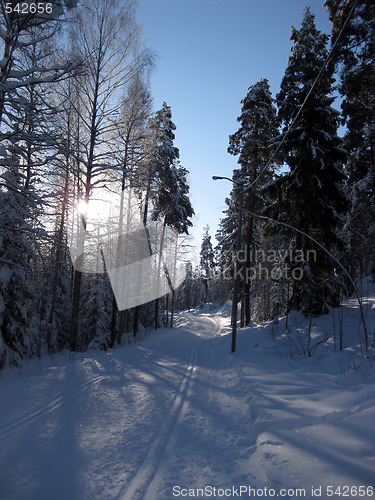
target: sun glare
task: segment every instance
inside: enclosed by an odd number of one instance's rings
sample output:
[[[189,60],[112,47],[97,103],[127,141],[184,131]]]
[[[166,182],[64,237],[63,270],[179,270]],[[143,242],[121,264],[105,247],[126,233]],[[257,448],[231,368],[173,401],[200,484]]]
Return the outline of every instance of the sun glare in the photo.
[[[82,201],[78,202],[77,207],[78,212],[82,215],[87,215],[88,207],[88,205],[86,201],[84,200],[80,200]]]
[[[90,224],[96,224],[100,222],[102,223],[108,221],[112,211],[113,211],[112,204],[110,197],[104,192],[97,191],[95,198],[94,196],[90,198],[89,202],[86,202],[86,200],[82,199],[78,202],[76,206],[78,214],[86,219],[90,219]]]

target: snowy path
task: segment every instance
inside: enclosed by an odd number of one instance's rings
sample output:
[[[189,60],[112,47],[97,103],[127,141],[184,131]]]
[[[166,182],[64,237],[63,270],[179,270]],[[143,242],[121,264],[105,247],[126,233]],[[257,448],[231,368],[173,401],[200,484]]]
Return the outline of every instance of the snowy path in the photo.
[[[246,403],[241,402],[240,386],[233,371],[213,352],[211,344],[220,330],[218,321],[207,316],[182,314],[179,320],[180,328],[173,331],[162,330],[141,343],[107,353],[91,353],[77,356],[71,361],[57,357],[53,366],[39,370],[31,367],[7,374],[0,381],[1,414],[0,419],[0,498],[34,500],[53,499],[115,498],[128,500],[172,498],[172,486],[188,487],[192,484],[203,487],[207,484],[221,484],[222,475],[244,480],[249,475],[236,469],[236,458],[245,441],[250,417]]]
[[[167,469],[167,465],[166,460],[175,462],[176,438],[177,431],[183,420],[192,395],[192,382],[197,373],[197,366],[198,348],[202,347],[201,338],[197,337],[192,344],[190,360],[188,364],[180,385],[178,389],[172,406],[160,430],[156,435],[141,465],[129,484],[120,492],[120,496],[125,499],[142,498],[146,500],[157,498],[157,489]],[[207,336],[214,335],[217,331],[217,323],[208,321],[197,321],[193,319],[187,328],[194,332],[199,331]]]
[[[251,455],[250,434],[251,425],[248,405],[242,401],[241,383],[229,366],[213,352],[211,343],[220,331],[219,322],[213,318],[183,314],[180,318],[180,324],[184,324],[184,329],[198,336],[193,341],[190,360],[172,407],[160,431],[156,436],[141,466],[129,485],[122,490],[120,496],[123,500],[132,499],[142,499],[149,500],[173,498],[173,486],[180,488],[203,488],[207,485],[223,486],[223,478],[225,484],[243,484],[251,478],[253,483],[255,479],[248,471],[241,470],[240,460]],[[258,467],[258,476],[265,476]]]
[[[141,342],[105,353],[97,352],[75,355],[69,360],[66,355],[27,364],[20,370],[9,370],[0,375],[0,500],[166,500],[186,496],[190,487],[198,494],[197,488],[225,488],[225,498],[236,498],[240,485],[257,489],[272,488],[285,498],[313,498],[310,488],[323,486],[323,494],[328,485],[358,487],[371,485],[375,476],[375,444],[373,426],[375,419],[375,385],[364,380],[357,369],[345,375],[335,374],[332,365],[336,358],[293,365],[286,355],[280,356],[274,344],[274,336],[267,334],[267,325],[238,332],[238,350],[235,355],[229,355],[230,341],[228,315],[188,312],[179,315],[176,329],[153,332]],[[374,498],[367,488],[364,494],[348,497]]]

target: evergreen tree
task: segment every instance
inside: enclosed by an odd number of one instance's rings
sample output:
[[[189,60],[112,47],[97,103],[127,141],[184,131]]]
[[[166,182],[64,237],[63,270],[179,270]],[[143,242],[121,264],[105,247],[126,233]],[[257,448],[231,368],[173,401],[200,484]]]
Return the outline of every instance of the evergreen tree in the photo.
[[[332,108],[333,65],[329,64],[322,73],[317,81],[313,91],[302,108],[300,108],[319,73],[327,57],[327,36],[316,29],[314,16],[307,7],[300,29],[292,28],[291,39],[294,43],[280,91],[276,98],[279,109],[279,116],[284,126],[284,141],[282,151],[285,160],[291,171],[267,185],[265,191],[272,203],[264,212],[289,224],[308,235],[317,239],[331,251],[335,251],[341,248],[341,241],[337,235],[340,214],[344,214],[348,210],[349,203],[343,188],[344,176],[342,165],[346,158],[341,141],[337,135],[339,113]],[[290,237],[294,237],[296,250],[299,256],[298,261],[291,262],[291,266],[303,270],[303,278],[294,280],[290,306],[307,314],[319,314],[326,310],[326,304],[337,305],[339,301],[339,296],[333,283],[334,277],[334,264],[328,255],[319,248],[308,238],[298,233],[290,233]],[[289,130],[298,110],[300,110],[298,118]],[[307,258],[315,254],[316,258]]]
[[[183,284],[178,288],[177,293],[177,306],[182,310],[191,309],[193,306],[195,298],[194,290],[195,286],[195,281],[193,267],[191,262],[187,262],[185,267],[186,271],[186,277]]]
[[[351,268],[353,275],[358,272],[375,274],[375,145],[375,4],[366,0],[359,0],[355,3],[344,0],[326,0],[325,4],[329,12],[332,25],[332,43],[336,44],[333,54],[341,79],[339,87],[343,99],[342,104],[343,118],[347,128],[344,140],[345,147],[349,153],[347,165],[350,193],[353,203],[347,226],[347,232],[351,253]]]
[[[82,350],[90,349],[107,350],[110,345],[110,318],[111,291],[108,276],[105,272],[105,274],[93,274],[88,281],[88,287],[87,294],[85,298],[85,314],[83,320],[83,328],[84,334]]]
[[[255,231],[253,213],[262,207],[262,200],[260,194],[260,187],[270,180],[273,170],[273,165],[268,165],[271,161],[274,150],[273,143],[278,133],[278,127],[276,111],[267,80],[263,79],[250,87],[246,96],[242,101],[241,115],[236,119],[241,125],[238,131],[230,136],[228,152],[239,156],[238,162],[241,166],[237,173],[236,179],[241,182],[245,189],[243,198],[244,218],[244,233],[246,264],[246,273],[250,271],[252,265],[251,258],[251,253],[255,246]],[[244,288],[245,323],[249,324],[251,315],[250,308],[250,279],[245,279],[243,284]],[[238,198],[237,187],[233,187],[233,195]]]
[[[32,296],[30,286],[27,277],[32,271],[30,262],[34,254],[30,238],[33,231],[29,216],[30,200],[23,186],[23,179],[17,157],[13,155],[6,168],[0,167],[0,313],[0,367],[8,361],[17,362],[17,358],[22,358],[34,350],[28,344],[27,332],[29,323],[30,307]]]
[[[176,167],[179,157],[179,150],[174,145],[175,133],[176,127],[172,120],[171,108],[164,102],[162,108],[155,113],[155,117],[151,121],[151,132],[153,136],[153,149],[151,158],[150,179],[150,186],[153,205],[152,218],[154,220],[162,219],[165,224],[173,225],[174,220],[176,203],[177,199],[175,198],[178,181],[176,174]]]
[[[194,213],[189,197],[189,187],[187,177],[188,171],[177,163],[171,165],[168,169],[163,170],[152,215],[153,220],[157,220],[162,216],[165,224],[176,229],[179,234],[189,234],[189,229],[192,225],[191,219]]]
[[[229,144],[228,152],[239,157],[238,162],[241,166],[240,174],[243,181],[254,182],[264,166],[271,160],[273,153],[272,143],[278,134],[278,126],[276,110],[273,101],[267,79],[263,79],[250,87],[246,96],[241,102],[242,104],[241,115],[236,119],[241,125],[238,131],[229,138]],[[267,173],[263,172],[263,178],[269,176],[272,171],[270,168]]]
[[[208,225],[204,227],[204,233],[202,242],[201,247],[200,255],[201,275],[204,287],[205,293],[205,300],[207,301],[209,295],[209,291],[210,285],[214,277],[215,262],[214,261],[214,252],[211,241],[211,237],[209,233],[210,228]]]
[[[221,294],[220,301],[223,302],[228,298],[232,290],[234,270],[234,265],[236,253],[236,238],[238,226],[238,198],[235,199],[236,191],[232,189],[230,196],[225,199],[225,203],[229,207],[223,211],[224,216],[219,223],[219,228],[215,236],[218,243],[215,248],[216,258],[216,262],[218,270],[218,279],[221,284],[222,289]],[[233,175],[234,179],[238,171],[239,170],[235,170]]]
[[[151,127],[152,146],[148,170],[148,175],[144,214],[144,222],[147,223],[148,204],[152,201],[151,221],[161,221],[164,227],[168,226],[173,228],[180,234],[188,234],[188,228],[192,226],[191,217],[195,214],[189,199],[189,188],[187,180],[188,171],[179,165],[179,150],[174,145],[176,127],[172,120],[171,108],[164,102],[162,107],[151,120]],[[155,300],[155,328],[159,327],[159,299]],[[163,246],[164,232],[160,240]],[[172,289],[172,303],[174,303],[174,293]]]

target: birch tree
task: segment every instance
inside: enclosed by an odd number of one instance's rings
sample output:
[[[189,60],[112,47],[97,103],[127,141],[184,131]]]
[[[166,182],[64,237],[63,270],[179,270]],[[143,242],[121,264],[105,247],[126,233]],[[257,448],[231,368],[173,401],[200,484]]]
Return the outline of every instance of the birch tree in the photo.
[[[135,5],[133,0],[118,2],[114,0],[87,0],[82,5],[77,15],[77,49],[81,57],[85,57],[85,77],[77,80],[79,91],[80,118],[79,171],[83,189],[82,197],[87,206],[94,189],[114,179],[114,166],[107,147],[114,129],[114,118],[120,111],[120,95],[124,88],[139,71],[150,63],[150,55],[139,50],[139,29],[135,20]],[[74,283],[71,329],[71,348],[76,351],[79,319],[80,292],[82,276],[80,272],[75,270]]]
[[[141,206],[141,198],[143,190],[144,168],[147,152],[147,126],[151,113],[151,106],[152,102],[150,93],[141,73],[137,73],[128,86],[126,94],[121,103],[119,118],[117,122],[117,134],[114,141],[114,157],[118,172],[118,181],[121,185],[121,196],[117,231],[119,236],[125,228],[124,223],[127,219],[126,212],[130,213],[130,208],[132,204],[132,198],[138,199]],[[123,332],[125,312],[121,312],[118,326],[118,310],[115,298],[113,295],[112,304],[111,329],[111,346],[116,342],[121,343],[121,337]],[[139,316],[141,306],[136,306],[134,310],[133,335],[137,334],[138,330]],[[129,199],[124,198],[125,188]]]
[[[60,27],[60,18],[68,10],[76,6],[78,0],[65,0],[59,1],[53,0],[48,3],[41,3],[39,10],[28,8],[23,14],[22,2],[18,0],[7,1],[1,0],[0,7],[0,32],[2,57],[0,67],[0,122],[2,137],[6,137],[13,132],[14,110],[18,110],[25,103],[19,95],[20,89],[44,82],[55,82],[69,75],[73,68],[77,66],[77,62],[66,60],[57,61],[47,66],[38,61],[34,64],[26,67],[20,62],[20,52],[30,45],[41,44],[55,37]]]

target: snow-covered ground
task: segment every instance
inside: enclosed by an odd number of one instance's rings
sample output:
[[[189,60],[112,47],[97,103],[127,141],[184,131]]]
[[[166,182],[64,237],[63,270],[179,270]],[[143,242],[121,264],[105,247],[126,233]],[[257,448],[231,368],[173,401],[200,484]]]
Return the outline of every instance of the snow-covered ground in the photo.
[[[286,334],[285,318],[238,331],[237,353],[230,355],[229,305],[214,313],[207,310],[180,313],[175,329],[152,332],[136,343],[104,353],[66,354],[25,363],[23,368],[0,371],[0,500],[72,500],[76,499],[161,500],[177,498],[271,498],[375,498],[375,363],[358,344],[363,338],[357,303],[349,299],[343,308],[343,317],[338,309],[325,317],[312,319],[310,352],[315,350],[313,357],[309,357],[308,335],[309,321],[299,314],[290,315]],[[365,312],[371,343],[375,327],[375,297],[365,300]],[[342,327],[345,351],[338,353],[340,322]],[[336,338],[321,343],[334,330]]]

